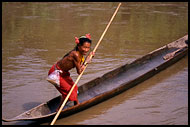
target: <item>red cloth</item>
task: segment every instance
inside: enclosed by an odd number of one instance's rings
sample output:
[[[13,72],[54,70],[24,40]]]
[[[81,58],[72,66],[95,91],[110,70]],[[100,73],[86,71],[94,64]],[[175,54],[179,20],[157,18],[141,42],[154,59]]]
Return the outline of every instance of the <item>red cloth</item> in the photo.
[[[56,87],[59,92],[61,93],[63,98],[66,98],[67,95],[74,84],[73,80],[71,79],[70,74],[69,72],[66,72],[62,70],[64,72],[60,74],[60,87]],[[77,101],[77,92],[78,88],[77,85],[76,85],[71,94],[68,100],[71,101]],[[54,64],[49,71],[48,74],[49,76],[55,69],[55,65],[57,68],[56,64]]]

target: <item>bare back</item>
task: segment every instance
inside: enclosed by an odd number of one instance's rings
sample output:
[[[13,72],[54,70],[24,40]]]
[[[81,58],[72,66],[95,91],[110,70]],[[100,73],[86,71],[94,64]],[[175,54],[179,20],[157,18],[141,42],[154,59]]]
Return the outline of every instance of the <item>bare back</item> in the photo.
[[[64,71],[68,71],[75,67],[76,67],[77,71],[77,74],[79,72],[81,64],[81,60],[82,56],[78,51],[71,51],[68,56],[64,57],[60,60],[57,62],[57,66],[59,67]]]

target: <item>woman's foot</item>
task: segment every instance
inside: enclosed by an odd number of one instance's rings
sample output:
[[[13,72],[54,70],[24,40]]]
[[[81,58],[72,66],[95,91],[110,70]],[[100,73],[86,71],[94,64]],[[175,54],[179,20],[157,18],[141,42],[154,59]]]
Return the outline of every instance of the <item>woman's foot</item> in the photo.
[[[74,101],[74,105],[78,105],[79,103],[78,99],[77,101]]]

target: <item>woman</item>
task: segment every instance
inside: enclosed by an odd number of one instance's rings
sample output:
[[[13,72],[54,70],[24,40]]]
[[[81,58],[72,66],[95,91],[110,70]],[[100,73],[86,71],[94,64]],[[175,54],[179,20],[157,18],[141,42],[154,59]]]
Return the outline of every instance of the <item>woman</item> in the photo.
[[[76,67],[77,73],[80,74],[83,70],[85,66],[84,65],[84,55],[86,55],[90,49],[91,45],[91,39],[90,34],[86,34],[86,36],[82,36],[78,39],[79,38],[75,37],[75,41],[77,44],[75,48],[64,56],[64,57],[51,67],[48,74],[48,79],[47,79],[50,83],[54,84],[57,89],[62,95],[62,99],[60,104],[57,110],[56,111],[58,110],[66,97],[70,90],[74,84],[74,83],[70,76],[69,70]],[[78,88],[77,85],[76,85],[69,98],[69,101],[74,101],[74,105],[80,104],[77,98],[77,92]],[[94,56],[94,54],[92,51],[87,57],[85,61],[88,63],[90,63],[90,55]]]

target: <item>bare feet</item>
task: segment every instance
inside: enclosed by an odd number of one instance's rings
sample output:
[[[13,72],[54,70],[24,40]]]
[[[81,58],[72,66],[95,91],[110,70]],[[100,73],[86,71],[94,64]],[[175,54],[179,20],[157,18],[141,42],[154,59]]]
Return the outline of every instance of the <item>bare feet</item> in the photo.
[[[74,101],[74,105],[76,105],[80,104],[78,100],[76,101]]]

